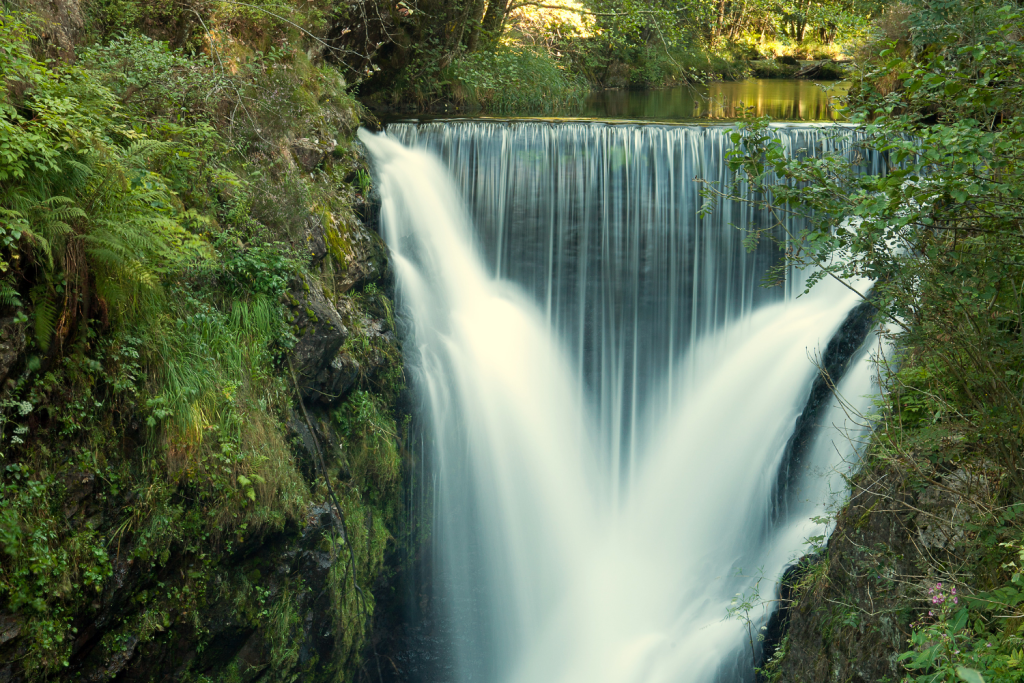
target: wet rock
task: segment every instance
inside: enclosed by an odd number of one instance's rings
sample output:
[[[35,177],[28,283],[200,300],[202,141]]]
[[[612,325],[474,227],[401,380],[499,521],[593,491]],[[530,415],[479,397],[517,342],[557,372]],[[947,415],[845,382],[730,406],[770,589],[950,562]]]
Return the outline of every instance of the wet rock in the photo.
[[[357,216],[366,228],[379,235],[381,231],[380,220],[380,214],[382,203],[379,193],[375,186],[364,196],[359,197],[354,201],[353,206]]]
[[[322,395],[318,388],[321,381],[317,378],[330,367],[347,336],[347,332],[336,309],[327,299],[319,283],[307,277],[294,285],[288,296],[289,312],[288,320],[298,341],[292,351],[292,362],[299,388],[305,398],[315,398]]]
[[[331,472],[341,480],[351,479],[351,470],[342,445],[341,437],[330,420],[322,415],[310,414],[311,431],[301,411],[292,410],[287,421],[288,428],[292,435],[298,438],[301,444],[301,455],[306,465],[307,477],[311,479],[321,475],[317,471],[318,455],[322,454],[326,465],[337,472]]]
[[[850,311],[837,332],[833,335],[819,361],[819,372],[813,381],[811,391],[803,409],[797,418],[792,435],[786,445],[779,470],[773,498],[774,515],[784,514],[791,502],[788,498],[793,490],[798,490],[798,478],[806,468],[805,459],[834,396],[834,387],[841,381],[854,357],[865,341],[874,324],[876,308],[868,301],[864,301]]]
[[[361,288],[369,283],[386,278],[387,264],[387,249],[381,237],[370,229],[354,214],[336,216],[337,222],[331,229],[335,231],[327,235],[329,246],[339,266],[334,278],[336,292],[342,293]]]
[[[309,402],[326,406],[333,406],[342,401],[358,384],[362,374],[359,363],[349,354],[341,350],[326,366],[319,369],[315,374],[306,377],[303,381],[303,395]]]
[[[122,647],[110,654],[102,666],[97,667],[84,676],[83,680],[95,683],[111,680],[125,669],[134,656],[139,639],[136,635],[129,634],[125,636]]]
[[[21,625],[21,621],[12,615],[8,615],[0,614],[0,646],[17,637],[20,633]]]

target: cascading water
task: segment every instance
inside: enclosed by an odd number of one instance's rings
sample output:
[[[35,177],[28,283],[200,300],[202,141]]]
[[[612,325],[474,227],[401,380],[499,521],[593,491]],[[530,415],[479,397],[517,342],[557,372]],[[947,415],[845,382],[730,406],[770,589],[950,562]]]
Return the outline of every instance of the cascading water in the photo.
[[[821,427],[796,459],[791,438],[818,371],[808,355],[825,347],[860,298],[842,285],[823,285],[796,299],[783,287],[758,286],[779,257],[767,239],[751,254],[743,249],[743,236],[770,226],[767,217],[749,205],[718,200],[705,216],[694,177],[713,182],[730,181],[724,155],[731,143],[723,128],[566,124],[442,123],[388,127],[389,139],[361,134],[374,158],[383,203],[381,220],[396,268],[402,305],[412,323],[406,351],[432,450],[438,486],[434,533],[456,635],[460,679],[492,683],[700,681],[749,678],[751,652],[748,625],[726,616],[732,597],[749,589],[757,573],[773,582],[816,530],[810,519],[829,493],[830,473],[855,449],[840,435],[850,419],[836,407],[818,412]],[[792,150],[850,145],[852,130],[836,136],[819,127],[790,127],[776,132]],[[871,363],[862,349],[838,387],[861,409],[871,391]],[[779,513],[778,481],[785,481],[785,510]]]

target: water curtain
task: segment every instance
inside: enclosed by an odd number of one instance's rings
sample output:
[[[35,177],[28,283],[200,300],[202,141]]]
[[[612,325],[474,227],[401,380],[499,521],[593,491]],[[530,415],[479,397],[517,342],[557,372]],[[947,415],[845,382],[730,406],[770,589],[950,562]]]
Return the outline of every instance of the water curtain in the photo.
[[[454,625],[461,680],[639,683],[749,679],[756,650],[754,634],[768,612],[758,606],[747,621],[727,615],[734,598],[758,588],[769,600],[781,570],[805,549],[804,539],[821,531],[810,518],[840,492],[835,474],[854,456],[861,429],[847,412],[865,408],[873,389],[869,344],[845,344],[834,378],[851,406],[828,399],[807,414],[819,357],[839,330],[849,328],[861,298],[842,285],[825,283],[803,297],[800,274],[783,272],[776,288],[761,286],[780,260],[779,244],[803,226],[789,223],[749,251],[743,242],[752,232],[774,226],[769,216],[750,203],[700,197],[703,180],[724,189],[732,179],[725,156],[733,144],[725,127],[542,123],[445,122],[389,125],[385,138],[362,134],[373,156],[382,198],[382,227],[394,259],[402,307],[410,323],[405,351],[438,487],[433,530],[445,608]],[[775,132],[790,150],[805,155],[850,148],[854,129],[806,125],[779,127]],[[806,441],[794,457],[793,434],[800,421]]]

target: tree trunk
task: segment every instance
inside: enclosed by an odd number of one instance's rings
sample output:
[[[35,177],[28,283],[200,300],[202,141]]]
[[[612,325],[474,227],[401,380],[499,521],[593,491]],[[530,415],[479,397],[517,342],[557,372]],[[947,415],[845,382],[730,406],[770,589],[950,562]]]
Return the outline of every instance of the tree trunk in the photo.
[[[798,33],[796,37],[798,43],[800,43],[804,40],[807,23],[807,15],[810,9],[810,0],[808,0],[804,5],[803,11],[799,17],[798,29]]]
[[[500,37],[507,10],[511,0],[489,0],[488,5],[481,24],[481,32],[487,45],[493,48]]]
[[[738,16],[731,22],[728,37],[730,41],[734,40],[742,25],[746,17],[747,5],[746,0],[742,0]]]
[[[467,51],[472,52],[476,51],[479,41],[486,0],[472,0],[471,5],[472,12],[469,18],[470,25],[469,26],[470,33],[466,45]]]
[[[718,15],[717,25],[716,30],[716,35],[721,36],[724,32],[724,24],[725,14],[726,0],[719,0]]]

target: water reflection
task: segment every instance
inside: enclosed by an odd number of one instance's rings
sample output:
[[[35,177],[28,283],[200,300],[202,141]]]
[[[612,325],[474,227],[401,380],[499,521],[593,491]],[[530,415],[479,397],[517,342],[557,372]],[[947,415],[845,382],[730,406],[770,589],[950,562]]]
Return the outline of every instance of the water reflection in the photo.
[[[778,120],[820,121],[842,120],[839,109],[849,89],[847,82],[819,84],[811,81],[784,79],[750,79],[737,82],[714,83],[707,86],[685,87],[646,91],[612,90],[600,91],[591,96],[582,111],[573,115],[591,118],[618,118],[665,121],[684,120],[718,120],[739,118],[746,111],[758,116],[769,116]]]

